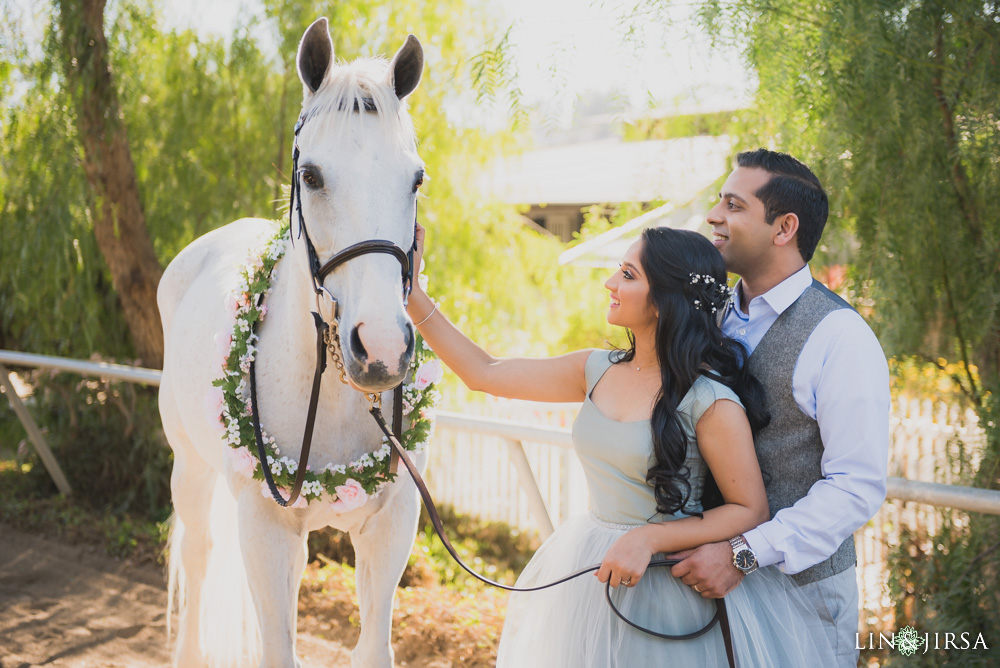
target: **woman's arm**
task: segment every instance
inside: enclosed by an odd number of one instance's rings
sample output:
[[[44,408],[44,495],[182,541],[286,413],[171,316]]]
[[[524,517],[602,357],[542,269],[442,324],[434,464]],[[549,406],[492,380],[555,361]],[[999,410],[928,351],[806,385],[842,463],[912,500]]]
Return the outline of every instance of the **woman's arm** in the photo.
[[[496,358],[470,339],[445,317],[419,285],[414,285],[406,310],[422,336],[441,359],[470,389],[508,398],[552,402],[580,402],[586,395],[585,363],[591,351],[585,350],[549,358]],[[415,265],[419,268],[423,251],[424,228],[418,225],[417,238],[417,251],[414,258]]]
[[[695,427],[699,449],[713,475],[725,501],[724,505],[704,512],[702,518],[694,516],[672,521],[649,524],[633,529],[616,541],[607,554],[597,575],[602,582],[611,577],[613,586],[623,577],[631,577],[632,585],[642,576],[652,555],[661,552],[675,552],[708,543],[727,540],[769,520],[768,504],[748,422],[742,407],[730,400],[717,400],[703,415]]]

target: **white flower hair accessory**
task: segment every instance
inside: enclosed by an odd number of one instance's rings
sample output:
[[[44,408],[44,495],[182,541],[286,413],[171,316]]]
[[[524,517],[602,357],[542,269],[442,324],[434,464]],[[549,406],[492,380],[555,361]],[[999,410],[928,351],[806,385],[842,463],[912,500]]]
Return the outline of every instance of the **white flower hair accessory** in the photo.
[[[718,282],[713,276],[706,274],[698,274],[693,272],[689,274],[690,286],[698,286],[692,302],[697,310],[706,310],[714,314],[725,308],[731,298],[731,289],[724,283]]]

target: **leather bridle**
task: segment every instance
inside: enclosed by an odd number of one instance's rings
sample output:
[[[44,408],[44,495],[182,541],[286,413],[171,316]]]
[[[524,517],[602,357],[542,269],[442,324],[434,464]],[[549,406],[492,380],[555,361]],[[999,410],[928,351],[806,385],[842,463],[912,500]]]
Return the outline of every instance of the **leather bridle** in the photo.
[[[402,269],[404,306],[412,289],[413,273],[413,255],[416,248],[416,218],[414,222],[414,243],[408,252],[390,241],[377,239],[359,242],[338,252],[321,265],[308,233],[302,209],[298,167],[299,151],[297,141],[305,117],[300,116],[295,126],[295,138],[289,218],[290,233],[293,240],[292,224],[296,195],[299,194],[298,218],[299,226],[298,235],[305,238],[314,291],[317,297],[317,311],[312,313],[317,332],[316,363],[301,451],[295,479],[288,499],[284,498],[274,482],[266,457],[257,407],[255,372],[255,361],[250,364],[251,411],[258,454],[264,476],[274,500],[283,507],[291,506],[298,498],[307,468],[322,376],[328,351],[339,370],[341,381],[347,384],[346,371],[341,360],[338,330],[339,322],[339,306],[337,300],[323,284],[324,279],[336,268],[355,258],[368,254],[382,253],[391,255],[399,261]],[[426,507],[436,532],[450,555],[465,571],[486,584],[513,592],[531,592],[546,589],[599,569],[599,564],[572,573],[554,582],[529,588],[517,588],[491,580],[477,573],[462,560],[445,533],[438,511],[420,473],[401,444],[402,424],[402,383],[394,389],[392,431],[381,413],[381,394],[368,393],[369,411],[391,445],[390,473],[397,472],[398,462],[402,461],[411,476]],[[605,597],[615,615],[634,628],[659,638],[670,640],[688,640],[703,636],[719,623],[730,668],[735,668],[735,657],[725,598],[716,599],[716,614],[703,628],[686,634],[667,634],[645,628],[627,619],[612,602],[610,581],[605,584]],[[333,304],[333,323],[327,324],[318,311],[320,300],[325,295]],[[673,566],[679,561],[662,559],[650,562],[649,567]],[[374,110],[374,105],[366,99],[365,110]]]
[[[417,218],[415,214],[413,243],[407,252],[391,241],[379,239],[366,240],[344,248],[322,264],[309,235],[302,207],[300,176],[298,168],[299,155],[298,138],[305,121],[304,113],[295,123],[289,216],[289,233],[294,245],[293,214],[298,211],[298,236],[305,239],[311,278],[317,302],[317,310],[312,313],[317,335],[315,367],[297,472],[288,499],[284,498],[274,482],[267,462],[257,406],[255,370],[255,360],[250,365],[251,410],[258,456],[271,495],[278,504],[284,507],[294,504],[300,493],[308,463],[322,377],[325,370],[328,351],[340,373],[341,382],[348,384],[340,347],[339,324],[339,301],[324,285],[325,278],[338,267],[360,256],[371,254],[389,254],[400,262],[404,307],[412,289],[414,268],[413,257],[416,247]],[[393,435],[398,440],[402,434],[402,382],[393,389]],[[331,323],[325,322],[320,313],[320,302],[324,296],[333,304],[333,319]],[[366,393],[371,408],[380,408],[381,395],[377,393]],[[396,473],[399,458],[393,451],[390,461],[390,473]],[[365,111],[375,111],[374,102],[364,100]],[[296,208],[296,194],[299,202]]]

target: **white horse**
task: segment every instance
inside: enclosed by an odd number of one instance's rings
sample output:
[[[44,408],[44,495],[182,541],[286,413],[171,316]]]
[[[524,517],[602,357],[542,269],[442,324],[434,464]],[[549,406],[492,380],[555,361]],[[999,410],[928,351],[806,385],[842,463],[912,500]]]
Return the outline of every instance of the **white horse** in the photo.
[[[221,373],[217,333],[233,331],[235,309],[225,306],[240,283],[239,269],[275,230],[274,222],[244,218],[195,240],[170,263],[159,286],[158,301],[165,332],[165,358],[159,398],[163,426],[175,456],[171,484],[175,513],[170,546],[171,605],[176,594],[179,614],[175,664],[179,666],[226,665],[299,666],[295,653],[297,595],[307,556],[307,532],[327,526],[349,532],[356,551],[361,634],[352,656],[352,666],[392,667],[391,614],[393,596],[414,541],[419,508],[413,483],[404,474],[359,508],[331,505],[329,497],[303,499],[286,509],[262,494],[261,481],[249,477],[230,445],[215,402],[214,415],[204,408]],[[417,191],[424,175],[404,99],[418,86],[424,61],[420,43],[411,35],[389,64],[377,59],[336,64],[326,18],[307,29],[298,49],[297,67],[304,86],[304,102],[297,133],[298,197],[292,202],[292,241],[272,278],[266,317],[256,330],[257,411],[268,436],[290,460],[298,461],[316,357],[316,330],[310,311],[318,310],[327,323],[338,321],[342,360],[349,381],[363,392],[382,393],[399,383],[407,373],[414,349],[415,331],[405,311],[399,258],[376,252],[351,259],[320,279],[322,298],[314,288],[307,248],[310,238],[321,263],[355,243],[378,238],[406,250],[413,244]],[[356,461],[382,444],[382,434],[369,415],[366,395],[338,381],[336,369],[327,374],[320,393],[310,465],[312,472]],[[299,220],[305,220],[307,236],[299,233]],[[426,456],[416,457],[420,469],[426,465]]]

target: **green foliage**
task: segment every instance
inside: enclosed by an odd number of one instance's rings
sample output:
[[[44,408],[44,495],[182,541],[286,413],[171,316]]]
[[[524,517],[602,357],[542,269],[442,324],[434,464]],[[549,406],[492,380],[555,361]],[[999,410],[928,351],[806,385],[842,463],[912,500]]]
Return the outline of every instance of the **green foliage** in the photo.
[[[730,111],[720,111],[707,113],[689,114],[656,118],[642,118],[624,125],[622,134],[625,141],[661,140],[685,137],[702,136],[718,136],[732,133],[738,126],[738,112]]]
[[[116,514],[129,513],[164,520],[169,512],[169,471],[171,456],[160,431],[154,391],[128,383],[102,380],[82,380],[72,375],[37,371],[28,380],[35,390],[29,404],[34,417],[68,480],[77,503]],[[23,478],[18,483],[22,493],[33,499],[54,494],[54,484],[32,446],[19,447],[18,468]],[[15,423],[17,418],[2,415]]]

